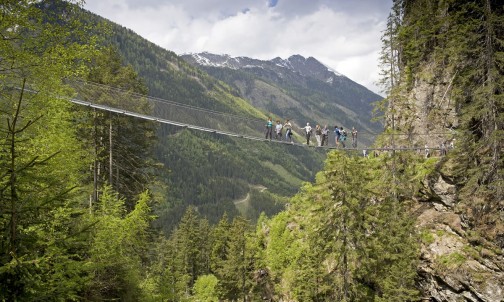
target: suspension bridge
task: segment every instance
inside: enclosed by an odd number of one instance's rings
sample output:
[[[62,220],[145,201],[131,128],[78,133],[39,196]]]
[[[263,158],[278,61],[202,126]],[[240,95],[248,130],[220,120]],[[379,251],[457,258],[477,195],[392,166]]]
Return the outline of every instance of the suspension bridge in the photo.
[[[319,149],[337,149],[349,151],[403,151],[410,150],[427,152],[431,150],[442,150],[441,146],[407,147],[402,146],[376,147],[366,146],[357,148],[353,147],[342,148],[334,145],[328,146],[318,146],[314,143],[310,145],[303,143],[286,141],[284,136],[282,140],[272,139],[266,139],[264,135],[266,120],[262,119],[244,116],[240,111],[234,112],[224,112],[218,110],[219,104],[204,104],[206,108],[176,102],[144,95],[105,85],[89,82],[74,81],[70,83],[76,92],[76,96],[69,99],[72,103],[109,112],[189,129],[228,136],[237,138],[303,147],[313,147]],[[370,142],[379,134],[359,131],[357,139],[368,136]],[[406,136],[411,138],[412,134],[393,133],[387,135]],[[351,133],[348,133],[347,145],[352,145]],[[443,136],[452,135],[452,133],[436,133]],[[413,135],[418,136],[427,134],[413,134]]]

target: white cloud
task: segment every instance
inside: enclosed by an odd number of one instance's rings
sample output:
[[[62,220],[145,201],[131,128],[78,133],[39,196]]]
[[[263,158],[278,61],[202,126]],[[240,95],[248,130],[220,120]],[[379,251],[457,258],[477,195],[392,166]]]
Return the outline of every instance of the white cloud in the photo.
[[[285,58],[297,53],[306,57],[311,56],[375,92],[379,91],[374,84],[378,78],[378,59],[381,31],[384,26],[391,0],[377,0],[360,1],[360,5],[350,6],[343,0],[336,1],[322,0],[305,1],[295,0],[279,0],[275,7],[269,7],[270,1],[241,0],[237,1],[217,0],[207,0],[163,1],[149,0],[143,5],[131,5],[132,0],[92,0],[84,7],[102,16],[131,29],[140,35],[161,46],[177,53],[198,52],[205,51],[236,56],[247,56],[260,59],[271,59],[278,56]],[[371,9],[380,4],[381,10]]]

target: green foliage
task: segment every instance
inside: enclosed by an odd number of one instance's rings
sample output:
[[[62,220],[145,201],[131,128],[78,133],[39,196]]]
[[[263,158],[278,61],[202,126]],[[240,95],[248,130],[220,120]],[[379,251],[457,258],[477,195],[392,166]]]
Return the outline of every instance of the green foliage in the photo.
[[[439,256],[436,260],[436,263],[446,269],[453,269],[458,267],[468,260],[467,259],[466,256],[463,255],[457,252],[452,253]]]
[[[366,159],[355,157],[351,158],[334,151],[329,156],[324,171],[318,174],[316,184],[303,186],[303,191],[292,200],[289,210],[278,215],[269,223],[269,232],[266,258],[273,275],[279,277],[278,283],[283,285],[282,292],[284,296],[300,301],[334,300],[339,301],[362,300],[391,301],[405,301],[415,298],[416,259],[418,259],[418,242],[416,238],[413,221],[405,210],[407,206],[393,197],[392,176],[387,168],[387,158]]]
[[[422,243],[426,244],[424,245],[429,245],[436,241],[434,235],[427,230],[426,230],[421,233],[421,237]]]
[[[267,191],[260,191],[256,189],[252,189],[250,195],[249,209],[246,214],[246,217],[255,223],[263,212],[266,216],[271,217],[280,212],[284,209],[287,199],[275,195]]]
[[[194,294],[194,301],[202,302],[206,301],[211,302],[218,302],[219,300],[216,290],[217,290],[218,279],[213,275],[203,275],[199,277],[195,282],[193,290]]]
[[[79,207],[80,197],[75,188],[83,183],[82,173],[90,162],[89,154],[83,150],[72,121],[78,117],[70,111],[70,104],[59,97],[69,95],[69,90],[62,82],[62,78],[84,75],[87,69],[84,63],[95,53],[95,40],[86,33],[86,27],[80,23],[78,7],[72,3],[55,1],[43,4],[31,1],[7,1],[0,6],[0,33],[2,37],[0,44],[0,119],[0,132],[2,138],[0,142],[0,300],[12,301],[49,300],[78,300],[80,291],[88,279],[80,262],[83,248],[81,234],[83,227],[77,221],[82,212]],[[59,8],[64,14],[50,13]]]
[[[110,187],[104,187],[101,193],[101,200],[96,210],[89,217],[90,222],[95,224],[86,267],[92,278],[84,291],[84,296],[91,300],[118,299],[125,301],[136,301],[142,297],[142,292],[139,286],[142,279],[142,257],[147,251],[147,231],[149,227],[149,223],[153,218],[150,214],[149,197],[147,193],[141,194],[133,211],[127,213],[124,199],[119,198],[118,194],[111,191]]]
[[[80,136],[88,150],[94,150],[94,158],[92,179],[93,185],[93,201],[96,202],[99,197],[96,192],[101,185],[108,184],[129,202],[146,189],[152,181],[155,170],[155,161],[153,157],[153,152],[156,141],[156,125],[152,122],[141,120],[136,120],[116,114],[80,107],[75,109],[81,116],[76,125],[79,129]],[[104,48],[101,52],[93,57],[90,63],[90,70],[87,80],[100,84],[110,85],[123,89],[126,95],[130,93],[146,94],[147,89],[131,66],[123,66],[119,54],[112,48]],[[74,83],[80,96],[89,94],[91,98],[112,106],[120,102],[122,108],[149,114],[152,110],[151,106],[144,100],[133,103],[126,98],[122,100],[115,95],[113,97],[97,89],[80,89],[80,83]],[[128,204],[130,210],[134,204]]]

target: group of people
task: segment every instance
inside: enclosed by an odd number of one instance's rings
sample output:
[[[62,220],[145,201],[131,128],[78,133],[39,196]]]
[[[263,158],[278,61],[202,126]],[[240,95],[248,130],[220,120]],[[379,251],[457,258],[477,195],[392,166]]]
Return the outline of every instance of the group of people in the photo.
[[[278,140],[282,140],[282,131],[285,127],[286,131],[285,137],[287,141],[292,142],[292,125],[289,120],[286,120],[284,124],[282,124],[278,119],[274,128],[275,130],[275,139]],[[268,118],[268,120],[266,126],[266,139],[272,139],[273,127],[273,123],[271,118]]]
[[[323,127],[317,124],[314,129],[310,126],[310,123],[307,123],[305,127],[299,128],[304,130],[307,145],[310,145],[310,141],[312,134],[313,130],[314,130],[317,143],[317,146],[328,146],[329,138],[329,133],[330,131],[327,124]],[[274,128],[275,132],[275,140],[282,140],[283,135],[282,132],[285,127],[286,130],[285,139],[289,142],[293,143],[292,136],[292,125],[288,119],[282,124],[278,119]],[[333,131],[335,134],[335,141],[336,147],[343,146],[341,147],[346,148],[347,133],[341,125],[341,127],[335,126]],[[266,125],[266,139],[272,139],[273,127],[273,122],[271,118],[268,118]],[[352,147],[357,149],[357,131],[353,126],[351,133],[352,141]]]

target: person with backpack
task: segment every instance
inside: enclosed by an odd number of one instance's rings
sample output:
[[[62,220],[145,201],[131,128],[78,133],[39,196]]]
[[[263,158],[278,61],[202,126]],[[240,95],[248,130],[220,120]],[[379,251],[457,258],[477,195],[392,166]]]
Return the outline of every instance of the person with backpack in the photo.
[[[319,146],[320,148],[322,141],[322,130],[320,126],[320,125],[317,124],[315,130],[315,135],[317,142],[317,146]]]
[[[344,127],[340,127],[339,133],[340,131],[340,137],[339,139],[341,143],[343,148],[346,148],[345,142],[347,137],[346,131],[342,128]]]
[[[276,140],[280,140],[281,142],[282,138],[282,131],[283,127],[279,120],[276,121],[277,125],[276,123],[275,134],[275,138]]]
[[[307,141],[307,145],[309,146],[311,134],[312,132],[312,128],[308,122],[305,127],[304,127],[300,129],[304,129],[305,131]]]
[[[272,131],[273,125],[272,120],[269,116],[268,119],[268,120],[266,124],[266,139],[268,139],[268,135],[270,140],[272,139]]]
[[[292,125],[288,119],[287,119],[283,126],[285,129],[286,127],[286,140],[292,143]]]
[[[339,144],[341,133],[338,127],[339,126],[335,126],[334,130],[335,136],[335,142],[336,148],[339,148]]]
[[[324,146],[324,142],[327,147],[328,143],[328,140],[329,130],[327,125],[326,124],[322,130],[322,140],[321,145]]]

